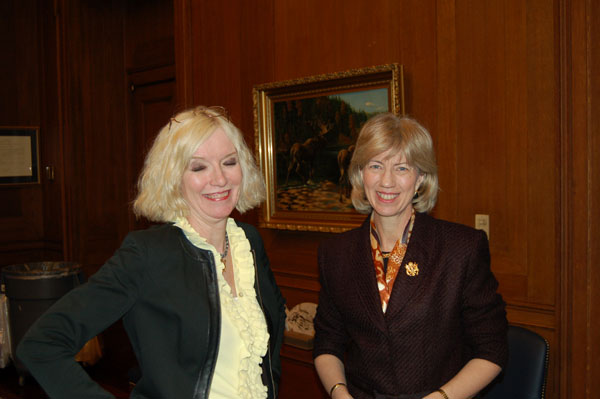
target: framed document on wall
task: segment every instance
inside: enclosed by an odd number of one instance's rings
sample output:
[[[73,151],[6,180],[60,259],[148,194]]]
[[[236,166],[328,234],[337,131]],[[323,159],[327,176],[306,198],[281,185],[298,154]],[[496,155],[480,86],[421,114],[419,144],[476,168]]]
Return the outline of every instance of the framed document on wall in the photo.
[[[25,184],[34,184],[40,182],[39,160],[38,127],[0,127],[0,184],[4,185]]]

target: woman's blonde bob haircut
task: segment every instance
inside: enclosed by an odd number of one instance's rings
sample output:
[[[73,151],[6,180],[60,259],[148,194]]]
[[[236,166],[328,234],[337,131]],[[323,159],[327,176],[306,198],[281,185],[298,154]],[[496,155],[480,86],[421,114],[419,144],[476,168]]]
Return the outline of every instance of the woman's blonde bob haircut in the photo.
[[[260,204],[266,198],[266,193],[264,181],[252,154],[247,146],[239,129],[229,121],[226,111],[220,107],[210,107],[201,106],[181,112],[171,119],[170,122],[161,129],[152,146],[145,160],[144,166],[138,181],[138,194],[133,204],[134,213],[156,222],[173,222],[179,217],[187,217],[190,208],[182,195],[181,187],[183,175],[193,155],[201,144],[205,142],[216,129],[221,128],[236,148],[242,173],[239,199],[235,209],[242,213]]]
[[[406,158],[408,165],[417,169],[417,173],[423,176],[423,180],[412,203],[415,210],[419,212],[428,212],[432,210],[436,203],[438,191],[438,180],[436,160],[431,137],[428,131],[414,119],[407,117],[399,117],[390,113],[382,113],[370,118],[364,125],[359,134],[349,169],[349,177],[353,188],[351,196],[354,207],[361,213],[371,213],[372,207],[366,198],[361,171],[373,157],[391,149],[393,154],[402,153]]]

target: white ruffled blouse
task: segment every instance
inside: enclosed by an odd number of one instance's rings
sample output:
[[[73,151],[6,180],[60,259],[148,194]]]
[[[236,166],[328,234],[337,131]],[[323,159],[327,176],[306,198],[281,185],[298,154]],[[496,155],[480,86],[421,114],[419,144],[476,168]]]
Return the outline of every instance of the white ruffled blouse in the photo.
[[[264,315],[257,300],[254,286],[255,276],[254,261],[249,242],[242,228],[238,226],[232,218],[228,218],[226,227],[234,269],[234,278],[238,296],[233,297],[231,289],[222,274],[224,266],[216,249],[197,233],[186,219],[180,218],[174,223],[183,231],[190,242],[198,248],[211,251],[216,263],[222,316],[220,345],[209,397],[210,399],[233,398],[244,398],[251,399],[267,397],[267,388],[262,382],[261,376],[262,372],[261,361],[267,350],[269,336]]]

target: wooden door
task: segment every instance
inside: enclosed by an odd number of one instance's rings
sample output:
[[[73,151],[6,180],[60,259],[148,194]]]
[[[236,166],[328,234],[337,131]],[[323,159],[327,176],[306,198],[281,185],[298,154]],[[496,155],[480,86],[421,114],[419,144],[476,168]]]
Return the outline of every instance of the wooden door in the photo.
[[[169,120],[175,111],[175,90],[174,65],[138,72],[130,73],[131,113],[129,124],[129,140],[128,147],[129,161],[128,180],[130,184],[130,203],[134,200],[137,193],[137,180],[142,169],[145,157],[159,131]],[[152,223],[142,218],[136,220],[135,215],[130,210],[129,230],[147,228]]]

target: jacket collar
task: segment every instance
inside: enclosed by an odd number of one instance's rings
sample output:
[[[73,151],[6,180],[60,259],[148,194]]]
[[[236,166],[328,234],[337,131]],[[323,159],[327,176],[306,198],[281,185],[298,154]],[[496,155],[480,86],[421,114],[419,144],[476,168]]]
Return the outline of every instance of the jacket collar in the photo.
[[[349,262],[355,266],[350,272],[356,285],[356,290],[364,308],[374,324],[382,331],[387,332],[386,318],[393,318],[404,310],[412,301],[419,290],[431,276],[431,268],[428,249],[433,245],[434,239],[431,233],[431,217],[423,213],[416,213],[413,230],[401,268],[396,278],[386,314],[382,311],[370,246],[370,216],[366,219],[359,229],[359,241],[356,245],[353,257],[355,261]],[[406,271],[406,265],[411,262],[418,267],[418,276],[409,276]]]
[[[417,294],[425,288],[427,281],[431,278],[433,265],[430,259],[431,250],[434,245],[434,235],[432,234],[431,217],[423,213],[417,213],[416,216],[411,238],[408,245],[406,253],[396,279],[386,314],[386,317],[393,318],[398,314],[406,310]],[[414,276],[409,275],[406,267],[411,261],[413,267],[418,268],[418,274]]]

